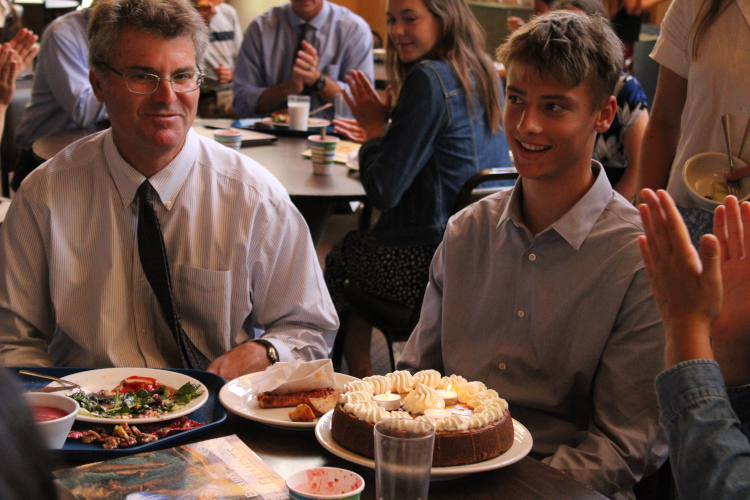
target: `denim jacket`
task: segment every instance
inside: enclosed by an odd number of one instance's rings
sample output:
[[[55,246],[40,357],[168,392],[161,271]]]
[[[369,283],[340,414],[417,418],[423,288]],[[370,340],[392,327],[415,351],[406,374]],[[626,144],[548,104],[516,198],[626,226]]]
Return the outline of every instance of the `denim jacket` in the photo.
[[[391,124],[383,137],[370,140],[361,147],[359,155],[360,176],[370,203],[383,213],[369,234],[374,244],[386,246],[415,246],[439,243],[459,191],[468,178],[482,169],[511,166],[507,143],[502,130],[494,134],[486,123],[484,104],[474,95],[474,114],[470,109],[466,93],[447,63],[435,59],[417,64],[405,78],[397,104],[393,110]]]
[[[657,377],[655,384],[661,410],[661,419],[668,432],[670,461],[680,500],[701,499],[750,499],[750,445],[748,438],[750,431],[750,386],[726,388],[718,364],[712,360],[700,359],[682,362],[667,370]]]

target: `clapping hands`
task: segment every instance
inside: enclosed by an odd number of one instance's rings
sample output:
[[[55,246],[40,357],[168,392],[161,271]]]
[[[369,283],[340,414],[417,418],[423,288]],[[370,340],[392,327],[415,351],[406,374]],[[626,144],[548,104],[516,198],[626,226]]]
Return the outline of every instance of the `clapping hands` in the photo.
[[[392,86],[386,89],[385,97],[381,98],[363,72],[359,70],[353,70],[345,78],[351,94],[344,92],[344,97],[358,125],[356,131],[351,120],[335,120],[334,124],[338,132],[343,133],[355,141],[357,136],[361,142],[384,135],[387,128],[392,100]]]
[[[750,382],[750,310],[744,303],[750,295],[750,203],[739,204],[736,198],[729,196],[723,206],[717,207],[714,218],[714,235],[704,235],[701,240],[701,256],[691,244],[687,229],[673,201],[665,191],[642,190],[641,198],[645,203],[639,206],[646,236],[638,239],[656,302],[664,321],[667,338],[665,357],[667,367],[689,359],[707,358],[718,360],[728,386]]]
[[[34,45],[38,37],[29,30],[24,28],[8,43],[2,45],[0,49],[0,105],[6,107],[10,104],[15,88],[15,82],[23,70],[36,54],[39,50]]]

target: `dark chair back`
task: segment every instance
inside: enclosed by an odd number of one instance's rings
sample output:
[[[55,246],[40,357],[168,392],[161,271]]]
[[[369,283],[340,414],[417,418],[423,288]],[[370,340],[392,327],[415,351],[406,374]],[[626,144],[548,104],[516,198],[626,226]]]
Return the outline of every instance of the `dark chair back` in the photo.
[[[349,313],[354,312],[367,321],[384,334],[388,347],[392,372],[395,368],[395,360],[393,350],[393,343],[407,341],[418,322],[423,298],[423,291],[415,307],[411,308],[384,300],[346,280],[342,292],[346,306],[341,315],[341,327],[335,341],[331,356],[335,370],[340,371],[343,354],[345,324]],[[484,184],[490,182],[515,180],[518,175],[515,169],[488,169],[479,172],[470,177],[460,191],[452,212],[454,214],[474,202],[501,189],[508,188],[504,186],[495,186],[488,188],[478,188]]]

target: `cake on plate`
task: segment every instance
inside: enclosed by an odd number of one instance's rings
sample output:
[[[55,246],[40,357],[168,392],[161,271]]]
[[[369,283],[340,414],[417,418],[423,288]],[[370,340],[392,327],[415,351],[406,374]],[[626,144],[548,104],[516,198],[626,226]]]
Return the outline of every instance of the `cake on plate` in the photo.
[[[347,383],[334,410],[331,426],[332,437],[347,450],[369,458],[374,458],[374,424],[385,419],[416,419],[428,422],[436,428],[432,467],[443,467],[469,464],[484,461],[500,455],[512,446],[514,437],[513,425],[506,401],[498,396],[496,391],[489,389],[481,382],[469,382],[461,376],[454,375],[444,377],[434,370],[424,370],[413,375],[407,371],[398,371],[382,376],[375,376]]]

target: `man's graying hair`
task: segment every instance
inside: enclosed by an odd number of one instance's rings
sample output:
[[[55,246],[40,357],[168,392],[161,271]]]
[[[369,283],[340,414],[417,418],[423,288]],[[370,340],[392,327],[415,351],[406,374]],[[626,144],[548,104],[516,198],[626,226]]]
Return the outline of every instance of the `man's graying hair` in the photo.
[[[192,38],[196,59],[196,64],[200,69],[209,40],[208,29],[202,17],[188,0],[97,0],[92,7],[92,14],[88,27],[89,49],[89,67],[102,74],[106,71],[98,65],[102,63],[109,64],[117,40],[122,30],[127,28],[148,33],[166,39],[172,39],[185,36]]]
[[[567,87],[573,88],[587,81],[590,90],[592,111],[600,107],[613,93],[622,71],[623,59],[623,45],[609,25],[608,21],[600,15],[589,16],[582,13],[566,11],[556,11],[536,18],[513,33],[505,44],[497,50],[497,59],[507,67],[516,62],[533,67],[539,72],[541,78],[551,76]]]

